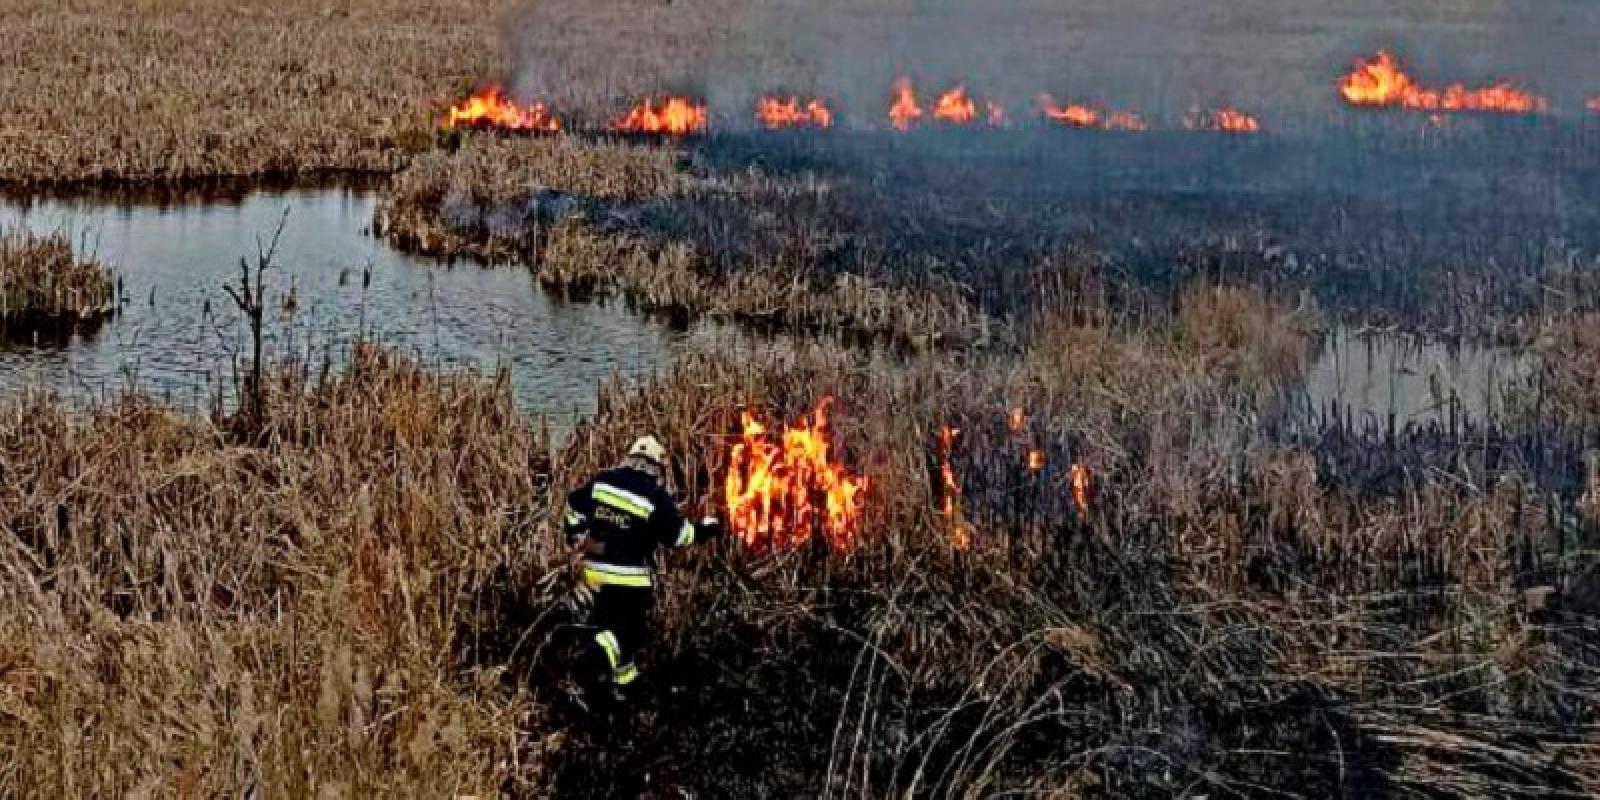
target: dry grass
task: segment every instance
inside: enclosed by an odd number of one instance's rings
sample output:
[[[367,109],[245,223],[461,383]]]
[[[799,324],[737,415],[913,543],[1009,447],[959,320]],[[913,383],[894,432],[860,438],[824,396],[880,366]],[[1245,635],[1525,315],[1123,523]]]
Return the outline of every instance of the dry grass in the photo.
[[[1592,650],[1583,633],[1587,612],[1553,614],[1517,588],[1548,564],[1554,534],[1540,496],[1514,472],[1486,483],[1466,449],[1453,454],[1467,480],[1424,480],[1394,490],[1346,481],[1316,452],[1264,442],[1256,419],[1271,413],[1269,385],[1292,383],[1305,365],[1295,319],[1251,296],[1193,292],[1180,312],[1182,331],[1057,325],[1020,360],[950,362],[937,356],[891,371],[856,354],[808,346],[750,357],[726,353],[682,364],[671,379],[636,395],[613,394],[556,462],[557,485],[586,472],[638,430],[660,430],[685,463],[680,489],[694,501],[710,496],[719,467],[715,439],[745,402],[791,417],[825,394],[843,399],[834,417],[841,447],[872,481],[860,548],[842,563],[805,555],[720,554],[683,563],[668,580],[662,648],[648,666],[657,677],[627,756],[582,740],[560,765],[556,785],[577,796],[599,796],[592,783],[651,764],[655,780],[748,793],[978,796],[1017,790],[1155,797],[1193,793],[1364,796],[1443,792],[1467,796],[1583,796],[1600,788]],[[934,431],[946,424],[961,428],[954,465],[963,487],[960,521],[938,513],[926,461]],[[1084,517],[1071,508],[1067,466],[1076,460],[1096,474],[1094,509]],[[1022,456],[1033,445],[1048,453],[1043,473],[1027,473]],[[1006,424],[1008,405],[1028,411],[1022,432]],[[1241,324],[1262,325],[1267,337],[1235,338]],[[957,523],[970,531],[971,549],[955,548]]]
[[[362,354],[351,374],[317,387],[277,386],[270,401],[273,432],[268,447],[240,447],[207,421],[179,416],[137,400],[88,417],[69,416],[45,401],[14,407],[0,419],[4,452],[0,554],[0,794],[27,796],[219,796],[319,797],[391,793],[428,795],[493,794],[512,770],[516,731],[527,724],[528,705],[482,690],[474,676],[455,671],[454,621],[474,586],[498,562],[537,544],[516,533],[514,510],[525,507],[545,446],[514,411],[504,385],[436,378],[374,354]]]
[[[458,152],[431,152],[394,177],[377,212],[377,228],[403,248],[435,256],[471,255],[491,261],[505,261],[526,253],[542,222],[587,211],[595,201],[636,202],[673,192],[687,180],[675,166],[677,155],[666,147],[636,147],[588,142],[564,137],[509,139],[470,136]]]
[[[0,233],[0,322],[42,322],[96,318],[114,311],[115,280],[110,270],[98,262],[77,256],[70,241],[62,234],[39,237],[23,232]]]
[[[1450,470],[1402,484],[1368,484],[1339,470],[1336,447],[1282,443],[1263,433],[1278,393],[1305,371],[1305,320],[1246,292],[1192,290],[1168,322],[1044,321],[1019,354],[928,353],[900,363],[826,343],[715,347],[642,390],[605,389],[598,413],[547,461],[542,438],[513,411],[503,383],[436,376],[365,350],[344,377],[274,383],[261,444],[241,447],[214,426],[136,402],[83,418],[40,402],[0,417],[0,715],[0,793],[106,795],[170,791],[257,795],[551,793],[569,796],[982,796],[1008,791],[1158,797],[1188,794],[1583,796],[1600,789],[1593,651],[1582,610],[1530,602],[1522,587],[1546,574],[1552,516],[1545,497],[1514,470],[1492,472],[1472,442],[1449,454]],[[730,543],[667,560],[655,646],[628,726],[606,733],[561,720],[546,647],[561,585],[552,571],[558,499],[644,429],[659,433],[675,455],[674,484],[692,511],[714,509],[726,445],[742,407],[788,419],[831,395],[839,453],[871,480],[858,548],[845,555],[752,552]],[[963,489],[960,519],[940,513],[928,463],[936,430],[960,428],[952,463]],[[1075,510],[1067,482],[1073,462],[1095,473],[1091,511]],[[1036,446],[1047,455],[1042,472],[1027,471],[1023,454]]]
[[[0,65],[0,183],[96,180],[177,181],[205,177],[334,170],[394,170],[432,142],[434,106],[494,67],[498,49],[497,23],[507,4],[490,0],[305,0],[243,5],[215,0],[74,0],[68,3],[16,0],[0,11],[0,39],[7,43]]]

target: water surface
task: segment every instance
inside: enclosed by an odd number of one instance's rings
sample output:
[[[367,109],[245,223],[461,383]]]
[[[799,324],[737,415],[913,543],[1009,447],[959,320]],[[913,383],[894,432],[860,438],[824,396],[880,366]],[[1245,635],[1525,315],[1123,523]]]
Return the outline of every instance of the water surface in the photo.
[[[65,231],[85,250],[117,269],[123,284],[123,312],[94,333],[81,333],[64,342],[25,340],[0,344],[0,394],[35,386],[56,391],[74,402],[96,402],[133,387],[187,407],[203,405],[219,386],[232,386],[232,363],[246,364],[249,334],[222,286],[238,282],[240,258],[254,259],[282,221],[283,229],[267,280],[272,351],[315,357],[344,352],[362,334],[440,367],[509,368],[518,404],[529,412],[549,413],[559,427],[594,407],[596,386],[614,374],[634,380],[668,364],[684,336],[623,309],[621,304],[565,303],[540,289],[527,270],[514,267],[490,269],[470,264],[447,266],[401,254],[367,233],[378,195],[368,189],[255,190],[227,198],[159,204],[91,198],[35,199],[0,198],[0,229],[22,226],[40,233]]]

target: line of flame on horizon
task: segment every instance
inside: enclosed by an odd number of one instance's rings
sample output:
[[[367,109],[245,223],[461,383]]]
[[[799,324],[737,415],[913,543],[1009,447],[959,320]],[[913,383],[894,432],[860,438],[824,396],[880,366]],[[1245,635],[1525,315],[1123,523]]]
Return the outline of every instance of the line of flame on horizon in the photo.
[[[1473,89],[1457,82],[1440,89],[1420,85],[1391,51],[1381,50],[1373,57],[1358,60],[1352,70],[1338,81],[1338,92],[1344,103],[1350,107],[1408,109],[1431,113],[1472,112],[1535,114],[1547,112],[1552,104],[1543,97],[1504,81]],[[961,83],[947,89],[926,107],[919,100],[911,79],[904,77],[895,80],[887,114],[890,127],[901,132],[926,123],[954,126],[1006,126],[1011,119],[1005,107],[995,101],[975,99]],[[555,133],[565,128],[560,118],[544,100],[521,105],[507,97],[499,87],[490,85],[449,108],[441,122],[448,128],[485,128],[538,133]],[[709,115],[705,103],[683,97],[648,98],[614,120],[609,129],[620,132],[677,135],[701,134],[709,127]],[[1134,112],[1078,103],[1058,104],[1047,92],[1036,95],[1039,115],[1047,122],[1070,128],[1128,131],[1148,130],[1145,119]],[[755,122],[768,129],[799,127],[826,129],[836,125],[836,115],[822,98],[768,96],[760,99],[754,111]],[[1255,134],[1263,128],[1258,118],[1237,109],[1194,110],[1183,120],[1185,129]],[[1600,96],[1585,101],[1584,110],[1600,114]]]
[[[1457,82],[1441,90],[1422,87],[1406,72],[1398,59],[1388,51],[1379,51],[1373,58],[1360,61],[1340,82],[1340,93],[1346,104],[1357,107],[1382,108],[1398,108],[1427,111],[1516,113],[1525,114],[1546,112],[1550,106],[1546,99],[1520,89],[1505,81],[1473,90]]]
[[[772,96],[766,96],[759,100],[756,111],[756,119],[764,127],[770,130],[795,127],[810,127],[825,129],[832,127],[835,116],[822,99],[812,98],[802,103],[799,97],[780,98]]]
[[[1144,131],[1149,127],[1140,115],[1133,112],[1118,110],[1105,111],[1093,106],[1078,104],[1058,105],[1049,93],[1041,93],[1036,96],[1036,102],[1042,115],[1049,121],[1072,128],[1099,129],[1119,131]]]
[[[652,134],[685,135],[704,132],[708,124],[708,113],[705,105],[682,97],[668,97],[662,99],[658,108],[653,99],[646,99],[613,122],[611,128],[619,132]]]
[[[469,127],[490,127],[508,130],[553,133],[561,131],[561,122],[543,102],[535,102],[525,107],[519,106],[505,96],[498,86],[489,86],[449,109],[443,124],[450,128]]]

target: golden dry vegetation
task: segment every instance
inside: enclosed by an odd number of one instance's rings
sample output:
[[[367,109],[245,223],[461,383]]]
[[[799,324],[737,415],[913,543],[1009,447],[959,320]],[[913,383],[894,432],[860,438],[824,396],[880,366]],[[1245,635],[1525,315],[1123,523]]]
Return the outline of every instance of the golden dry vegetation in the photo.
[[[267,3],[235,3],[222,0],[7,0],[0,13],[0,182],[97,180],[174,181],[207,177],[330,170],[393,170],[430,145],[437,106],[496,67],[497,23],[509,4],[492,0],[289,0]]]
[[[305,797],[371,794],[616,796],[981,795],[1007,790],[1157,798],[1203,785],[1218,793],[1533,795],[1600,790],[1592,655],[1576,618],[1554,611],[1521,584],[1553,525],[1540,496],[1513,471],[1497,481],[1356,482],[1337,446],[1306,452],[1260,438],[1255,420],[1272,414],[1275,391],[1303,374],[1316,320],[1241,291],[1206,287],[1187,292],[1171,320],[1097,322],[1045,317],[1019,354],[925,354],[894,367],[860,351],[814,342],[709,347],[646,388],[605,388],[599,411],[550,457],[538,424],[514,412],[504,380],[434,375],[364,348],[345,372],[309,386],[284,376],[272,381],[258,433],[241,442],[224,426],[135,400],[83,417],[38,400],[0,417],[0,763],[0,792],[30,795],[240,794]],[[692,512],[711,508],[740,409],[786,420],[832,395],[837,452],[870,481],[858,542],[848,553],[759,551],[730,542],[666,560],[656,644],[625,728],[591,727],[559,714],[550,642],[565,583],[555,521],[563,493],[644,430],[658,431],[675,455],[674,481]],[[941,426],[961,429],[950,460],[963,492],[953,514],[942,513],[928,448]],[[1095,474],[1089,511],[1075,508],[1067,483],[1074,462]],[[1477,476],[1471,443],[1441,461]],[[1046,453],[1039,473],[1024,467],[1028,447]]]

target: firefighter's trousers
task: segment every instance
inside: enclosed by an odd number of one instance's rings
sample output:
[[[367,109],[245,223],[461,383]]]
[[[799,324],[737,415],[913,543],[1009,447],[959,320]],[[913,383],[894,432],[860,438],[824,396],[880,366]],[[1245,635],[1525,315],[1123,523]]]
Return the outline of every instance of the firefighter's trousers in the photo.
[[[590,623],[597,629],[586,648],[583,660],[591,680],[621,686],[632,683],[639,674],[634,657],[649,635],[649,619],[654,601],[653,588],[609,585],[602,585],[596,589]]]

